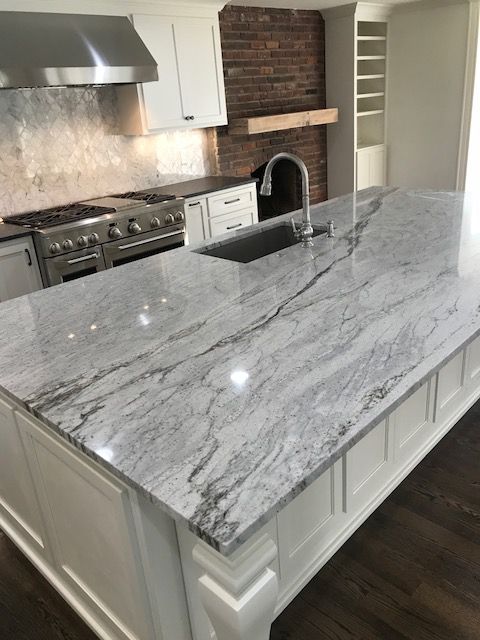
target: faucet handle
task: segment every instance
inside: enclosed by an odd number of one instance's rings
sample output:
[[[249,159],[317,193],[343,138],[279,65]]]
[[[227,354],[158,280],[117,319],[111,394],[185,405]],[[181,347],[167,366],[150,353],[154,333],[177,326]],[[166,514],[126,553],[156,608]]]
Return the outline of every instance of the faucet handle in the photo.
[[[331,238],[335,237],[335,231],[334,222],[333,220],[329,220],[328,222],[327,220],[327,237]]]
[[[298,230],[296,226],[295,221],[293,217],[292,218],[291,216],[290,221],[294,235],[298,234]]]

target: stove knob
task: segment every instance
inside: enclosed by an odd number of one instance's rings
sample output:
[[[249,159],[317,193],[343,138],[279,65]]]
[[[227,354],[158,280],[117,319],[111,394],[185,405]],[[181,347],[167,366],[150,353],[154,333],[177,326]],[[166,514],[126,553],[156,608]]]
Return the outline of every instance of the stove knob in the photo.
[[[88,244],[88,237],[82,235],[77,238],[77,245],[82,248],[87,246]]]
[[[111,227],[108,233],[109,237],[113,239],[119,239],[122,237],[122,233],[120,229],[116,226],[112,226],[114,227]]]
[[[157,217],[153,217],[151,221],[151,226],[152,228],[156,228],[160,227],[161,223],[160,219]]]
[[[129,233],[137,234],[141,232],[141,228],[138,223],[134,222],[131,222],[133,223],[129,224],[128,229]]]
[[[170,213],[165,216],[165,223],[167,224],[171,224],[175,222],[175,220],[174,216]]]
[[[174,217],[176,222],[182,222],[184,219],[184,213],[181,211],[177,211],[179,212],[176,212]]]
[[[69,251],[73,250],[74,246],[73,242],[69,239],[65,239],[62,244],[62,246],[65,251]]]
[[[99,236],[97,233],[93,233],[88,236],[88,242],[91,244],[95,244],[99,242]]]
[[[49,249],[50,253],[55,254],[60,252],[61,251],[61,247],[59,243],[55,242],[49,246]]]

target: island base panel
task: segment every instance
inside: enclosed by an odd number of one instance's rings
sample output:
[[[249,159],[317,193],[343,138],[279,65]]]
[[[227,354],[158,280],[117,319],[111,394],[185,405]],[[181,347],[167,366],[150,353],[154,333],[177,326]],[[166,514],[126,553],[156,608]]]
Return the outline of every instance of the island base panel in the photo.
[[[259,537],[266,537],[274,543],[279,551],[268,567],[277,575],[279,591],[274,613],[275,619],[354,532],[417,465],[480,397],[480,337],[466,348],[457,353],[434,374],[426,380],[382,421],[369,432],[304,491],[284,508],[248,542],[239,548],[246,554]],[[206,613],[199,585],[209,572],[194,550],[199,543],[198,539],[182,525],[177,524],[183,570],[194,640],[215,640],[215,633]],[[251,640],[251,635],[238,636],[241,640]]]
[[[271,622],[288,604],[370,514],[413,469],[480,396],[480,337],[454,355],[436,372],[420,382],[416,389],[297,497],[231,555],[222,555],[160,510],[6,396],[0,397],[0,526],[89,625],[103,640],[267,640]]]

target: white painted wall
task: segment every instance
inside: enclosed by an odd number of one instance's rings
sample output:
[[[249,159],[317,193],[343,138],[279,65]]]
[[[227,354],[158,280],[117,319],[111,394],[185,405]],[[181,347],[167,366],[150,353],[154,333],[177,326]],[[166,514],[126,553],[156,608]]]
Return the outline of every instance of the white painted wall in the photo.
[[[392,17],[389,29],[389,71],[387,131],[389,140],[388,157],[388,184],[400,186],[454,190],[456,186],[457,166],[461,127],[469,13],[468,3],[395,13]]]

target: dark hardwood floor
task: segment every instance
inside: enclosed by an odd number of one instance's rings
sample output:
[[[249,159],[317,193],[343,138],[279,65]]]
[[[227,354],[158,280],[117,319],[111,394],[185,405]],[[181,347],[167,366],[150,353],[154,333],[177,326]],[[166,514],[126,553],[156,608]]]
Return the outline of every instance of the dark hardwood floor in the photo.
[[[270,640],[480,640],[480,403],[476,404],[452,431],[352,537],[274,623]],[[0,640],[95,640],[94,635],[0,531]]]

